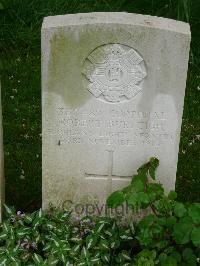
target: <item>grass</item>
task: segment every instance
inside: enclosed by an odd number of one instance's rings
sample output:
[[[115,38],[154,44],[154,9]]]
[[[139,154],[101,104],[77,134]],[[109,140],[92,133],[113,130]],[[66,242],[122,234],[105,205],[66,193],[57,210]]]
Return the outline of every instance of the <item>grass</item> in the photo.
[[[19,209],[28,210],[30,211],[38,208],[41,204],[41,89],[40,78],[41,80],[40,57],[40,32],[42,20],[44,16],[72,13],[102,11],[123,11],[160,16],[181,20],[189,22],[191,26],[192,38],[190,58],[181,137],[179,157],[176,188],[179,200],[186,201],[200,201],[200,88],[200,33],[199,29],[200,25],[200,1],[196,0],[100,0],[93,1],[85,0],[78,1],[74,0],[0,0],[0,26],[0,66],[2,85],[2,93],[5,160],[6,192],[6,202],[10,205],[14,205]]]

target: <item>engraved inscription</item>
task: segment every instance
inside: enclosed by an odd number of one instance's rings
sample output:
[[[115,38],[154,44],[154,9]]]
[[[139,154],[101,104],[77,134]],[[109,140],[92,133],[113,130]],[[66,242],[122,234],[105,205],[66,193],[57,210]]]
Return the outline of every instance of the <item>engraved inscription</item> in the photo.
[[[145,111],[138,111],[135,109],[123,109],[112,107],[105,112],[105,110],[92,108],[81,110],[80,109],[70,110],[62,107],[57,109],[57,130],[56,134],[61,146],[64,144],[74,144],[97,145],[111,147],[124,146],[124,147],[140,145],[157,147],[170,142],[174,142],[175,138],[174,133],[169,128],[170,121],[167,113],[160,111],[149,112]]]
[[[134,49],[124,45],[118,44],[109,44],[98,47],[88,56],[89,57],[85,60],[82,73],[87,78],[86,86],[89,91],[96,97],[108,102],[119,102],[130,99],[137,95],[142,89],[142,80],[147,76],[146,70],[143,59]]]

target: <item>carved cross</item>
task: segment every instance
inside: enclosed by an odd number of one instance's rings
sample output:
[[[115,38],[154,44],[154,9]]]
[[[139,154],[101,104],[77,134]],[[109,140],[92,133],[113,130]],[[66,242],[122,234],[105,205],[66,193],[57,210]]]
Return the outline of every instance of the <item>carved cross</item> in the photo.
[[[107,183],[107,195],[108,195],[112,192],[112,188],[113,180],[125,180],[130,181],[132,178],[132,176],[123,176],[113,175],[113,155],[114,151],[110,150],[107,150],[108,154],[108,173],[105,175],[90,173],[85,173],[86,180],[102,179],[106,181]]]

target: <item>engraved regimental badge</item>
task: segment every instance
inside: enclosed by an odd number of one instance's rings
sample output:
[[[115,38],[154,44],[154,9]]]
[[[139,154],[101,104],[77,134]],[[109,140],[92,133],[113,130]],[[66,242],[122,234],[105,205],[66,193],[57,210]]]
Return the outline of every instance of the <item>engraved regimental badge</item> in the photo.
[[[94,96],[107,102],[119,102],[130,99],[137,95],[142,89],[142,80],[147,76],[145,65],[143,59],[134,49],[124,45],[116,44],[107,44],[99,47],[92,51],[84,63],[82,72],[86,79],[84,83],[87,88]]]

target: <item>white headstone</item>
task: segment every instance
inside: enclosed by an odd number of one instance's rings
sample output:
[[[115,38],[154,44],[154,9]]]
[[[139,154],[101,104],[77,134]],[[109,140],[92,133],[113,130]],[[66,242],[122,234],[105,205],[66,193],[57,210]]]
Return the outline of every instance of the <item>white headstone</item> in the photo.
[[[1,81],[0,84],[0,223],[2,220],[3,207],[4,201],[4,169],[4,162],[3,145],[3,133],[2,120],[2,116],[1,99]]]
[[[43,155],[43,208],[48,208],[50,202],[57,207],[68,201],[84,204],[94,202],[103,203],[110,193],[128,184],[132,176],[140,165],[148,161],[150,157],[156,157],[161,161],[157,172],[159,179],[167,191],[174,189],[175,185],[177,162],[188,61],[190,40],[190,30],[188,24],[168,19],[127,13],[90,13],[49,17],[45,18],[42,27],[42,63]]]

